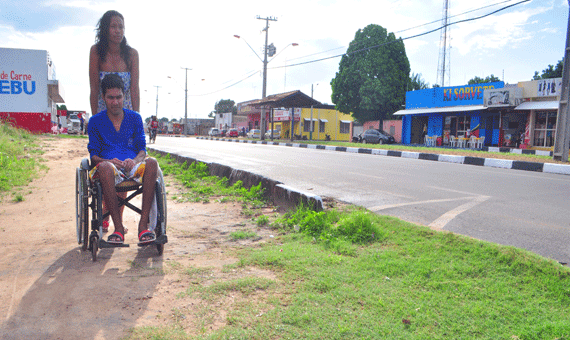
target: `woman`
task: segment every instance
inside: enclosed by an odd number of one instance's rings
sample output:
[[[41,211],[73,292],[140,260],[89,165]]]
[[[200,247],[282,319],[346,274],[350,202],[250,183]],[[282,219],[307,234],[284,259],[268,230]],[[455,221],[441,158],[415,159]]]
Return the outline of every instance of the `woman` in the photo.
[[[106,12],[99,21],[97,27],[96,44],[91,47],[89,65],[90,89],[91,89],[90,98],[91,109],[93,115],[106,109],[105,105],[100,92],[100,81],[107,73],[117,73],[122,79],[125,84],[125,93],[124,108],[133,110],[139,112],[140,108],[139,75],[139,58],[137,50],[129,46],[124,35],[125,28],[123,15],[116,11],[112,10]]]
[[[97,25],[96,43],[90,49],[89,69],[90,87],[90,98],[91,112],[94,115],[106,109],[105,103],[102,97],[100,87],[100,83],[104,76],[110,73],[115,73],[119,75],[125,84],[124,95],[124,103],[123,108],[133,110],[139,112],[140,108],[139,75],[139,58],[137,50],[129,46],[124,35],[125,27],[124,18],[118,11],[110,10],[102,16]],[[106,232],[109,226],[109,218],[107,217],[103,222],[103,230]],[[124,199],[127,193],[121,193]],[[102,212],[106,213],[105,206]]]

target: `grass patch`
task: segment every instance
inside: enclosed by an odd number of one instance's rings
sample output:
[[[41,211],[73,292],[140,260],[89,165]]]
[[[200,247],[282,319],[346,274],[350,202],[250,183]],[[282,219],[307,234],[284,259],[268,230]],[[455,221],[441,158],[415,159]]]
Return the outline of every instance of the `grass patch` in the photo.
[[[164,338],[159,334],[171,334],[182,339],[451,339],[570,339],[570,269],[525,250],[490,243],[446,232],[438,232],[391,217],[376,215],[354,206],[343,211],[333,210],[314,212],[304,206],[277,218],[270,226],[282,232],[275,240],[255,248],[241,248],[234,251],[240,260],[226,269],[226,273],[251,268],[267,269],[276,275],[276,280],[254,277],[214,280],[208,285],[191,285],[180,298],[198,298],[211,306],[218,306],[225,296],[240,297],[231,308],[222,308],[227,312],[226,325],[214,331],[188,330],[193,336],[174,334],[171,326],[152,328],[143,339]],[[200,321],[206,330],[215,308]]]
[[[200,202],[207,203],[214,199],[223,202],[237,201],[242,203],[245,209],[258,208],[267,205],[266,199],[264,198],[261,183],[248,189],[243,186],[243,182],[239,181],[230,185],[227,178],[220,178],[216,176],[210,176],[208,166],[204,163],[195,162],[189,165],[185,162],[181,164],[177,162],[169,156],[162,156],[153,152],[150,155],[156,158],[164,174],[174,176],[188,191],[175,197],[178,202]]]
[[[231,232],[230,235],[230,239],[233,241],[248,239],[254,238],[258,236],[257,235],[255,232],[249,231],[237,231],[235,232]]]
[[[36,144],[37,137],[22,129],[15,128],[9,125],[0,122],[0,201],[13,189],[26,185],[36,178],[40,169],[47,169],[37,161],[36,156],[42,153],[38,144]],[[23,201],[22,194],[15,194],[14,201]]]

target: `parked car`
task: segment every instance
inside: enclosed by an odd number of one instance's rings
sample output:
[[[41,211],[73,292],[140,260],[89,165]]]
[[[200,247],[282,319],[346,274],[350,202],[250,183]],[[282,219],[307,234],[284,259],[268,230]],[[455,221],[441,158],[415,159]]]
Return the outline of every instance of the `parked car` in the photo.
[[[227,136],[232,137],[238,137],[239,135],[239,133],[237,129],[233,128],[228,131]]]
[[[269,130],[264,134],[265,136],[265,138],[271,138],[271,135],[273,131],[273,138],[275,139],[279,139],[280,137],[281,131],[279,130]]]
[[[363,132],[359,137],[359,138],[362,143],[381,144],[391,144],[395,143],[394,137],[381,130],[370,129]]]
[[[208,133],[208,135],[213,137],[220,136],[221,134],[220,130],[217,128],[211,128]]]
[[[261,138],[261,131],[258,129],[252,129],[247,133],[247,137],[252,138]]]

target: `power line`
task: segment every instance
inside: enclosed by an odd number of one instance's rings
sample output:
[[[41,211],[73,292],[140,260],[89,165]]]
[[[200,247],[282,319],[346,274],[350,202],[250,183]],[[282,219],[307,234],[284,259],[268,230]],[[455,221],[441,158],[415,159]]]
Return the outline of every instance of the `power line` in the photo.
[[[290,67],[303,65],[317,62],[340,57],[347,55],[354,54],[373,49],[391,44],[396,42],[410,39],[415,38],[426,35],[447,27],[457,24],[470,21],[478,20],[497,13],[504,10],[526,2],[532,1],[530,0],[523,0],[513,4],[509,5],[489,13],[481,16],[468,19],[465,19],[444,25],[435,29],[422,33],[381,44],[364,48],[354,51],[332,56],[314,60],[294,64],[290,64],[285,66],[277,66],[270,69],[276,69],[286,67]]]
[[[418,34],[377,45],[364,48],[354,51],[331,56],[299,63],[272,67],[268,69],[276,69],[304,65],[341,57],[347,55],[354,54],[381,47],[400,41],[406,40],[423,36],[453,25],[465,22],[478,20],[492,15],[509,8],[510,8],[532,0],[523,0],[518,2],[498,9],[492,12],[473,18],[465,19],[450,23],[423,33]],[[213,94],[223,91],[240,83],[258,73],[260,71],[254,71],[253,73],[242,79],[224,88],[208,93],[196,95],[188,95],[195,97]],[[509,2],[514,0],[507,0],[499,3],[486,6],[456,15],[457,16],[493,6],[499,4]],[[289,60],[293,60],[303,58],[310,56],[324,53],[345,47],[341,47],[329,50],[302,57]],[[428,23],[413,28],[424,26],[435,22]]]

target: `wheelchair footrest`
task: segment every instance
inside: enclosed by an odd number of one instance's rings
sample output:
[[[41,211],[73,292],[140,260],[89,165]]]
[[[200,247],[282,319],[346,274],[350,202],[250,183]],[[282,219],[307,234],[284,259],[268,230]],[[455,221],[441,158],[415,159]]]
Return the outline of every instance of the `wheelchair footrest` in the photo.
[[[166,235],[161,235],[154,240],[154,241],[146,243],[138,243],[138,246],[141,247],[152,245],[159,245],[164,244],[168,242],[167,237]]]
[[[99,239],[98,246],[100,248],[113,248],[126,247],[130,247],[130,245],[126,243],[120,244],[110,243],[106,241],[101,239],[100,241]]]
[[[167,235],[163,234],[158,237],[157,238],[154,242],[154,244],[166,244],[168,242]]]

